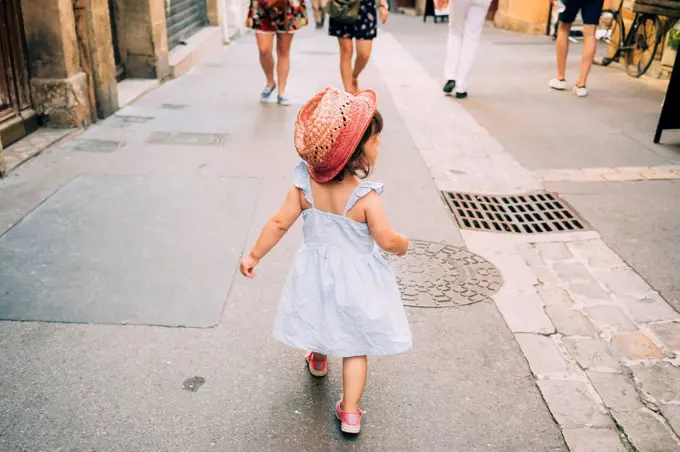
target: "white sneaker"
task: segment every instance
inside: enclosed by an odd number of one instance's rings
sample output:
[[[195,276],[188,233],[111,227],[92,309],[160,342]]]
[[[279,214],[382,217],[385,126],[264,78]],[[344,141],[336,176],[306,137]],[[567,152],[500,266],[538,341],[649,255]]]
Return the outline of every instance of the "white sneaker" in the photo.
[[[584,86],[580,87],[576,86],[573,87],[573,92],[576,96],[580,97],[584,97],[587,96],[587,88]]]
[[[567,86],[567,84],[566,80],[560,80],[556,78],[553,78],[549,83],[549,87],[556,90],[565,90]]]

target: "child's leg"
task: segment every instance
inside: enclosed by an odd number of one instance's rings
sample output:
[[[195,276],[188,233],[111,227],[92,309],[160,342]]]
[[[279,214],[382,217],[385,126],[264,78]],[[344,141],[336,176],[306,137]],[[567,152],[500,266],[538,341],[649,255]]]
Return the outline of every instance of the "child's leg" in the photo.
[[[343,403],[342,410],[348,412],[355,412],[359,410],[359,403],[364,391],[367,375],[367,356],[359,356],[356,357],[343,358]]]

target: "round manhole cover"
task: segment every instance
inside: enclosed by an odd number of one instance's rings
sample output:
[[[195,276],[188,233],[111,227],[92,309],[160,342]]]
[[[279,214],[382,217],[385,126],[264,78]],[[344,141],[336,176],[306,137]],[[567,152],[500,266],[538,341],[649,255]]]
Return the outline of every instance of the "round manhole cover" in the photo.
[[[437,243],[417,240],[411,242],[408,254],[402,258],[391,255],[385,255],[386,260],[392,265],[395,270],[403,302],[406,306],[425,307],[447,307],[472,304],[486,300],[500,289],[502,280],[499,270],[483,258],[465,249]]]

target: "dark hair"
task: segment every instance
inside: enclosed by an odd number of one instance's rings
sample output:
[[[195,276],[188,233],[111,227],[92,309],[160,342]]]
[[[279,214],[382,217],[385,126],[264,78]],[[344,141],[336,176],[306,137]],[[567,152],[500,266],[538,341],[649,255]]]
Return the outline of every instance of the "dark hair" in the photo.
[[[359,177],[361,179],[365,179],[372,171],[371,163],[365,154],[364,149],[365,144],[373,135],[377,135],[382,132],[384,125],[383,117],[378,110],[376,110],[369,124],[356,149],[345,166],[331,181],[340,182],[348,175]]]

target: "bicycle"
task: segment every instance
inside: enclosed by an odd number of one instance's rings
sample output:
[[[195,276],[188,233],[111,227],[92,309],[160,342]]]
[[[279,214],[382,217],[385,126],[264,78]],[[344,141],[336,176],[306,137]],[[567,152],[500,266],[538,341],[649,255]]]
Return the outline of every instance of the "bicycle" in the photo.
[[[623,0],[619,4],[618,9],[603,9],[596,33],[596,39],[607,44],[606,56],[601,59],[602,66],[607,66],[613,62],[619,62],[622,58],[627,74],[633,77],[639,77],[647,71],[653,62],[659,45],[663,38],[663,27],[658,15],[650,13],[636,12],[630,29],[627,34],[622,16]],[[669,23],[674,21],[669,19]]]

